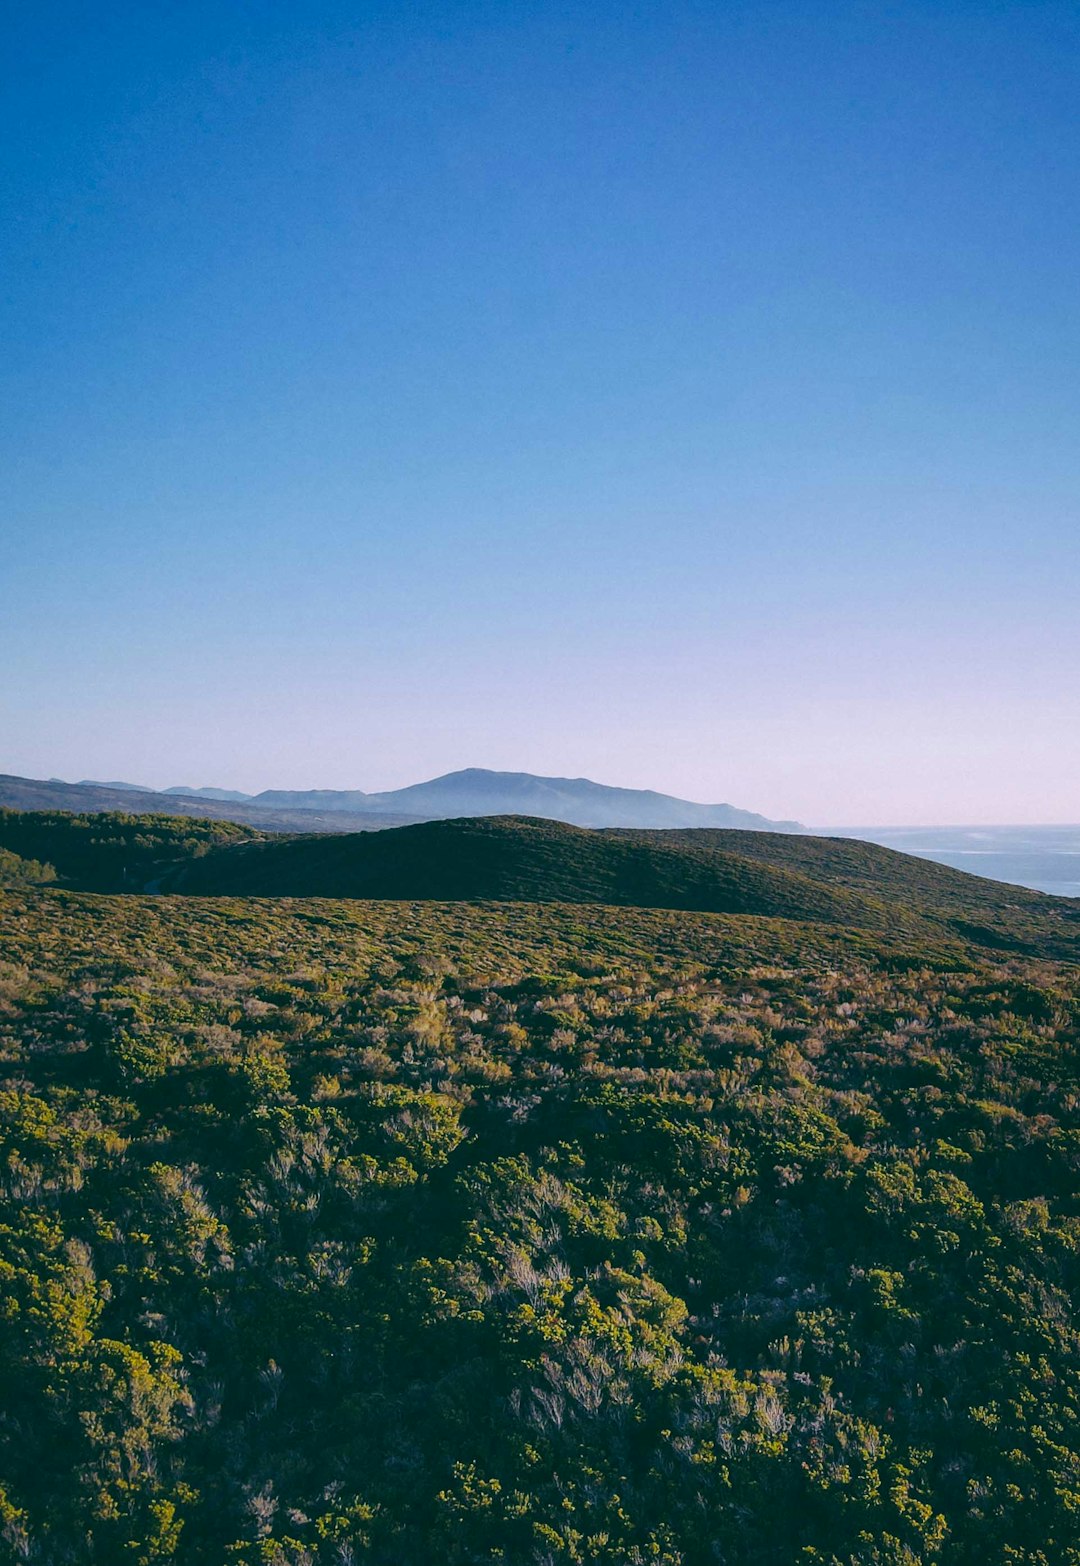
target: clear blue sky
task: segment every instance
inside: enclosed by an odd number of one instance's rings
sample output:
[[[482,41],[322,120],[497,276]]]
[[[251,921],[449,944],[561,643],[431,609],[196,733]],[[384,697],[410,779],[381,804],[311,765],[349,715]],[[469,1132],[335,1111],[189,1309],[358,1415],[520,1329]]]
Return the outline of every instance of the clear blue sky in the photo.
[[[4,166],[1,329],[0,771],[221,785],[390,787],[467,764],[593,776],[824,824],[1077,820],[1080,804],[1080,8],[1070,3],[434,4],[162,3],[23,6],[7,22],[0,134]]]

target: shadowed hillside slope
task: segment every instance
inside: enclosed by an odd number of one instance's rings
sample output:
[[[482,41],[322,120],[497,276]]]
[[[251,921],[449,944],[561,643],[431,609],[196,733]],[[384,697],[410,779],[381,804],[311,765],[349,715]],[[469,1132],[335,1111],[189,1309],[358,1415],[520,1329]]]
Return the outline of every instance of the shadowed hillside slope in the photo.
[[[666,837],[688,849],[723,849],[845,887],[883,893],[890,890],[905,897],[914,893],[927,900],[956,898],[962,887],[964,904],[1000,907],[1003,900],[1019,907],[1045,907],[1046,895],[1019,886],[976,876],[906,852],[856,838],[705,829],[672,830]]]
[[[257,838],[252,828],[229,821],[158,815],[139,815],[116,812],[75,815],[64,812],[18,812],[0,808],[0,853],[20,860],[23,866],[40,860],[35,869],[23,870],[19,880],[50,880],[49,869],[67,885],[85,891],[141,891],[162,872],[223,846]]]
[[[866,842],[735,830],[598,830],[521,817],[470,818],[424,823],[374,833],[278,835],[223,820],[114,813],[0,812],[0,850],[53,867],[62,885],[85,891],[174,892],[195,895],[598,904],[803,920],[935,940],[958,938],[1007,953],[1080,957],[1080,903],[977,877]],[[22,868],[8,880],[27,880]]]
[[[561,901],[806,918],[873,926],[885,912],[873,899],[721,851],[705,852],[670,841],[668,833],[628,833],[597,831],[528,818],[498,817],[427,823],[380,834],[264,841],[213,854],[186,867],[163,888],[191,893],[455,900]]]
[[[586,830],[548,821],[500,817],[428,823],[379,834],[253,842],[213,852],[167,879],[162,889],[204,894],[597,903],[814,920],[876,930],[947,933],[1005,949],[1071,955],[1080,948],[1080,912],[1071,903],[985,881],[870,845],[855,842],[736,831],[651,832]]]

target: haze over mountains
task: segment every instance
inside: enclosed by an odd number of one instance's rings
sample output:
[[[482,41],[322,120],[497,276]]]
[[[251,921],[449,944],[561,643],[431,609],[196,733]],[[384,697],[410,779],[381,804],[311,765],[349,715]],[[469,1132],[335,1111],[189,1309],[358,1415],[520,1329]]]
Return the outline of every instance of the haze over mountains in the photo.
[[[395,790],[372,793],[355,790],[265,790],[253,796],[214,787],[172,786],[157,793],[140,784],[84,780],[78,784],[0,777],[0,805],[26,809],[116,810],[132,807],[124,793],[139,793],[138,809],[219,815],[227,804],[231,818],[269,825],[265,813],[275,813],[283,829],[353,830],[412,821],[507,814],[528,815],[585,827],[636,827],[640,828],[715,827],[794,832],[805,830],[795,821],[773,821],[762,815],[726,804],[699,804],[652,791],[607,786],[582,778],[574,779],[470,768]]]

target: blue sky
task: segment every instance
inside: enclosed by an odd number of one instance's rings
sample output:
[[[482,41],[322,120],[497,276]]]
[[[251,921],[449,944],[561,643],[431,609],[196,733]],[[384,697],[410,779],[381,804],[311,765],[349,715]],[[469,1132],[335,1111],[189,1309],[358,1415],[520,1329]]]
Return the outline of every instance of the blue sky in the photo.
[[[2,771],[221,785],[390,787],[467,764],[589,776],[831,824],[1077,820],[1080,815],[1080,370],[1080,13],[1074,4],[274,4],[26,6],[10,25],[0,123],[4,165],[0,382]]]

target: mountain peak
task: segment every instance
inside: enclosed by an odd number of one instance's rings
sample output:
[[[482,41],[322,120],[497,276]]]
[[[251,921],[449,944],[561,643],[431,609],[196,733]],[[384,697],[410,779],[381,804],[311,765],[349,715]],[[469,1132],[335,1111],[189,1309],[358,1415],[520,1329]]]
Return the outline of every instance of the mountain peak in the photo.
[[[584,777],[570,778],[472,767],[453,771],[423,782],[380,793],[337,789],[265,790],[256,795],[210,786],[175,785],[158,794],[139,785],[85,783],[73,785],[12,778],[0,783],[0,803],[23,808],[57,808],[93,810],[125,808],[124,794],[143,793],[145,810],[223,816],[256,824],[274,814],[278,823],[302,830],[354,830],[396,822],[489,816],[522,815],[588,828],[618,827],[659,829],[700,827],[801,833],[806,830],[795,821],[776,821],[729,804],[702,804],[655,791],[605,785]]]

